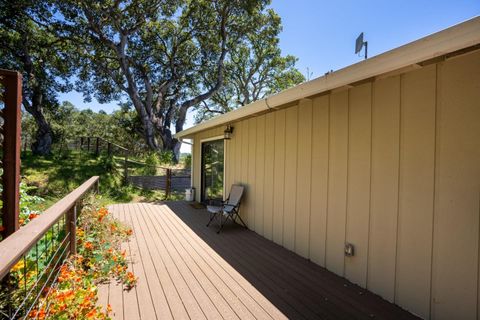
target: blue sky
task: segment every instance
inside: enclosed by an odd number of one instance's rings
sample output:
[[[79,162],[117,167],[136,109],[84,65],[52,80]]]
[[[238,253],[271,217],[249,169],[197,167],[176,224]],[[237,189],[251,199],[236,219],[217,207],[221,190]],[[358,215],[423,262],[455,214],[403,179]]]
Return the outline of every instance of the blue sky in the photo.
[[[453,0],[449,1],[441,0],[434,1],[392,0],[360,1],[351,0],[337,1],[302,0],[272,0],[272,6],[281,17],[283,25],[283,31],[280,35],[280,44],[283,54],[292,54],[299,58],[297,65],[298,69],[306,75],[308,68],[312,74],[311,79],[321,76],[329,70],[337,70],[364,59],[354,54],[354,41],[360,32],[364,32],[368,45],[369,58],[471,18],[480,14],[480,0]],[[102,105],[95,102],[85,104],[81,94],[72,92],[60,96],[60,100],[68,100],[81,109],[88,108],[110,112],[118,107],[115,103]],[[193,118],[190,113],[185,127],[193,126]],[[186,152],[188,147],[181,150]]]

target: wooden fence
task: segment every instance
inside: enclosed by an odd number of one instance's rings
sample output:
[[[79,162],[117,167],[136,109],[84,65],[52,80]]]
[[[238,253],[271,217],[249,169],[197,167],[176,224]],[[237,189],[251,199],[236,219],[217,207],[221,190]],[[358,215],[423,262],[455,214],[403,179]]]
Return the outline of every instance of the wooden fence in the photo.
[[[155,165],[149,165],[144,162],[129,159],[130,154],[130,150],[124,147],[99,137],[81,137],[74,145],[76,148],[85,152],[89,152],[97,156],[103,154],[107,154],[111,156],[123,157],[124,161],[123,166],[125,182],[139,188],[150,190],[161,190],[165,191],[165,198],[168,198],[174,192],[183,192],[191,186],[190,177],[190,170],[178,169]],[[144,174],[142,170],[148,168],[156,174]]]

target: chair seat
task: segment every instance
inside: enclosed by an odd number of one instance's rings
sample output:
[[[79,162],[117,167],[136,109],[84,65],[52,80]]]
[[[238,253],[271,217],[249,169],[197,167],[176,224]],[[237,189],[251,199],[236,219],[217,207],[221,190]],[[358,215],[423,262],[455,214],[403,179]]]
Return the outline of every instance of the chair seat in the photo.
[[[222,211],[223,207],[219,206],[213,206],[207,205],[207,211],[213,213],[217,213]]]

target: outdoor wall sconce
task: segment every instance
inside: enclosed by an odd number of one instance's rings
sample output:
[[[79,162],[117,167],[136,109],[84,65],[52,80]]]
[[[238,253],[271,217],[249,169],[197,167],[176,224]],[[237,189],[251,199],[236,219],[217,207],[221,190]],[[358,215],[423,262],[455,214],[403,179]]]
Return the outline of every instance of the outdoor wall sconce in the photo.
[[[345,247],[344,252],[345,250],[345,256],[350,256],[348,257],[354,256],[354,245],[350,243],[345,243]]]
[[[234,127],[233,127],[229,125],[228,125],[224,131],[224,138],[225,140],[229,140],[231,139],[231,135],[232,135]]]

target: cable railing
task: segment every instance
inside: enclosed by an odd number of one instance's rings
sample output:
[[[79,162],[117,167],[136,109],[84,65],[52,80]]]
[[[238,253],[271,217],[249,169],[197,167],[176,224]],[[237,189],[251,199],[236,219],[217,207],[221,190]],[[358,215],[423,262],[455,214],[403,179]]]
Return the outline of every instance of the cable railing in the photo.
[[[33,309],[43,308],[48,311],[48,301],[41,302],[45,305],[39,305],[41,296],[47,296],[58,277],[60,267],[68,255],[76,253],[76,228],[77,216],[81,211],[82,201],[89,192],[98,192],[99,177],[94,176],[49,208],[42,214],[0,242],[0,319],[25,319]]]

